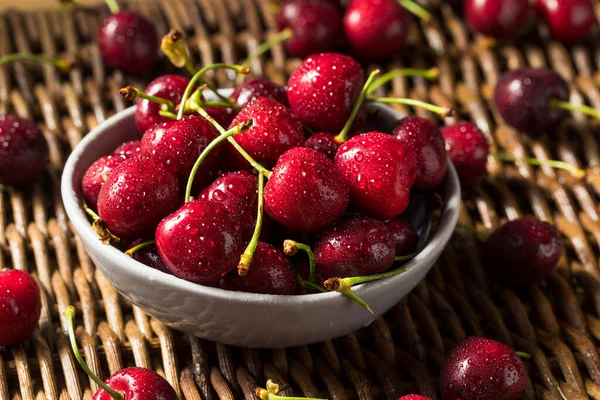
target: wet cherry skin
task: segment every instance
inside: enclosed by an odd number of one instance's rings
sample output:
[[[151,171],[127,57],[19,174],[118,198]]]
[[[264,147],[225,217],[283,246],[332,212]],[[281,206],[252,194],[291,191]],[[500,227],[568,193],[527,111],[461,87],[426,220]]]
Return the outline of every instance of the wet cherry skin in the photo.
[[[0,322],[0,347],[6,346],[20,342],[31,336],[37,327],[41,312],[41,296],[39,286],[31,275],[21,270],[5,269],[0,272]]]
[[[501,1],[491,0],[464,0],[464,9],[465,17],[472,29],[481,33],[495,38],[510,39],[515,37],[523,27],[528,19],[529,9],[529,0],[505,0]]]
[[[177,396],[172,386],[160,375],[148,369],[136,367],[130,367],[118,371],[111,375],[105,382],[109,387],[124,394],[124,400],[177,400]],[[93,400],[113,400],[110,394],[103,389],[99,389],[93,396]]]
[[[456,170],[460,181],[463,186],[472,186],[479,182],[486,173],[486,168],[487,158],[489,154],[489,145],[486,137],[474,124],[467,122],[462,122],[444,127],[441,131],[446,143],[446,151]]]
[[[577,43],[586,38],[590,32],[592,27],[597,23],[595,15],[594,4],[592,0],[535,0],[535,7],[539,14],[543,16],[547,23],[553,38],[568,43]]]

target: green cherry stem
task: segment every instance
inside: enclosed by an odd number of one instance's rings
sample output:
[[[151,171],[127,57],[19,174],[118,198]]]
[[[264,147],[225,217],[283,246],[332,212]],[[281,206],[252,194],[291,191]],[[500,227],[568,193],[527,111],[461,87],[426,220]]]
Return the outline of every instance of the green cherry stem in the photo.
[[[328,290],[332,291],[343,292],[351,289],[353,285],[372,281],[382,279],[400,274],[407,271],[405,267],[400,267],[400,268],[390,271],[383,273],[365,276],[359,276],[343,278],[331,278],[325,281],[324,285]]]
[[[155,240],[149,240],[151,241],[146,241],[139,244],[125,251],[125,255],[126,254],[130,256],[133,256],[133,254],[142,249],[152,245],[156,243]]]
[[[550,108],[558,109],[562,109],[566,110],[579,112],[597,119],[600,119],[600,111],[592,107],[584,105],[578,105],[563,101],[555,100],[551,100],[549,104]]]
[[[417,100],[405,98],[380,97],[376,98],[370,99],[370,101],[382,103],[387,104],[400,104],[409,105],[415,107],[419,107],[430,111],[442,117],[446,117],[454,114],[454,110],[452,108],[444,107],[437,106],[432,104]]]
[[[424,8],[412,0],[398,0],[399,4],[410,12],[418,17],[425,22],[429,22],[431,19],[431,14]]]
[[[243,108],[239,106],[238,105],[226,102],[212,101],[202,101],[198,103],[203,107],[216,107],[227,108],[231,108],[237,111],[239,111]]]
[[[309,274],[309,278],[308,280],[311,284],[315,282],[315,277],[316,273],[315,268],[316,261],[314,253],[311,248],[311,247],[305,244],[299,243],[293,240],[284,240],[283,246],[284,250],[284,254],[290,256],[294,256],[297,252],[299,250],[306,252],[309,259],[309,267],[310,265]]]
[[[371,94],[377,89],[388,82],[397,77],[403,76],[406,77],[422,77],[429,80],[433,80],[438,79],[439,75],[439,69],[435,67],[430,69],[417,69],[411,68],[395,69],[387,72],[382,75],[371,84],[369,88],[367,93]]]
[[[528,352],[519,351],[515,351],[516,354],[521,358],[527,360],[531,360],[532,358],[531,354],[527,353]]]
[[[315,283],[305,280],[301,277],[299,273],[296,273],[296,277],[298,282],[302,285],[303,285],[309,288],[320,292],[326,293],[329,291],[328,290],[321,286]]]
[[[185,203],[189,202],[191,197],[191,192],[195,176],[201,164],[211,151],[222,142],[230,138],[234,135],[244,132],[252,126],[252,120],[247,120],[237,125],[228,131],[227,131],[216,138],[210,143],[207,146],[202,152],[197,159],[191,171],[187,182],[184,200]]]
[[[78,362],[87,375],[112,397],[113,400],[124,400],[125,395],[122,393],[111,388],[93,373],[83,359],[80,353],[76,339],[73,321],[75,314],[75,309],[73,306],[69,306],[64,310],[63,314],[67,322],[67,328],[70,341],[73,352]]]
[[[159,115],[170,119],[176,120],[177,118],[176,114],[173,113],[165,110],[159,110]]]
[[[325,400],[323,399],[310,398],[302,397],[288,397],[280,396],[277,394],[279,391],[279,385],[275,383],[270,379],[266,382],[266,389],[258,387],[255,391],[255,395],[261,400]]]
[[[249,68],[256,59],[265,53],[273,47],[279,43],[283,42],[292,38],[293,34],[292,30],[290,28],[286,28],[276,34],[276,35],[259,45],[257,49],[249,55],[241,65],[245,67]],[[244,79],[244,75],[238,75],[236,82],[238,84],[242,83]]]
[[[132,86],[127,86],[120,89],[119,92],[125,100],[133,101],[137,98],[141,98],[149,101],[155,103],[160,104],[164,111],[175,111],[175,104],[171,100],[149,95],[138,89]]]
[[[370,87],[373,81],[380,71],[375,69],[369,76],[366,81],[354,106],[349,117],[341,131],[338,135],[334,137],[334,141],[341,144],[348,140],[348,136],[350,132],[350,129],[364,101]]]
[[[263,220],[264,199],[263,195],[264,183],[264,174],[258,174],[258,195],[257,218],[253,235],[249,243],[243,253],[240,257],[240,261],[237,267],[238,273],[241,276],[246,276],[251,265],[254,253],[258,244],[262,226]]]
[[[105,0],[105,2],[107,5],[109,9],[112,14],[116,14],[120,12],[120,8],[116,0]]]
[[[548,166],[553,168],[567,171],[571,173],[578,178],[582,178],[586,176],[586,171],[566,162],[557,160],[541,160],[536,158],[526,157],[515,157],[509,154],[501,153],[492,153],[492,155],[499,160],[502,161],[514,163],[515,162],[524,162],[531,165],[538,166]]]
[[[399,262],[408,261],[412,259],[417,255],[420,253],[418,252],[414,252],[407,255],[401,256],[396,256],[394,260],[395,262]]]
[[[64,72],[68,72],[73,64],[69,60],[51,58],[41,55],[37,54],[23,53],[14,53],[4,56],[0,57],[0,65],[3,64],[15,61],[27,61],[40,63],[44,63],[52,65]]]
[[[85,201],[82,203],[82,207],[84,210],[93,220],[92,225],[93,230],[97,233],[103,243],[111,243],[117,245],[121,243],[121,239],[110,232],[107,228],[104,222],[99,215],[90,208]]]
[[[182,33],[176,29],[172,28],[167,34],[163,36],[160,47],[163,52],[174,66],[181,68],[185,66],[189,73],[193,75],[197,72],[197,70],[190,57],[184,42]]]

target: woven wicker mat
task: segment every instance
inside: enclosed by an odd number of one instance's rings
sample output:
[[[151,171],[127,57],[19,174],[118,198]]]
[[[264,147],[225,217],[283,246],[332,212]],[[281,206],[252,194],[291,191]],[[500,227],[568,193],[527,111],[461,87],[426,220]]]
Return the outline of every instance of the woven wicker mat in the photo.
[[[0,351],[0,399],[89,399],[97,388],[77,366],[65,338],[60,312],[70,303],[78,309],[78,337],[90,365],[102,377],[131,364],[152,368],[164,375],[184,399],[255,399],[253,389],[270,377],[281,383],[285,393],[333,399],[397,399],[401,394],[419,392],[438,400],[437,377],[446,352],[466,335],[487,335],[533,355],[526,363],[529,381],[523,398],[566,399],[600,398],[600,358],[596,347],[600,338],[600,276],[597,257],[600,244],[599,178],[593,170],[600,167],[597,123],[576,114],[551,137],[527,138],[503,125],[489,98],[500,72],[521,65],[553,67],[571,83],[571,100],[600,107],[600,51],[597,33],[584,44],[570,48],[549,40],[540,26],[522,41],[493,48],[481,46],[451,9],[432,0],[425,4],[438,11],[431,26],[415,25],[409,49],[391,66],[439,67],[441,76],[438,82],[398,78],[380,92],[392,96],[408,96],[457,108],[460,118],[472,120],[489,136],[497,150],[536,157],[561,159],[591,170],[585,182],[547,168],[534,169],[526,165],[504,166],[491,158],[488,165],[489,177],[480,187],[465,194],[460,221],[489,232],[505,220],[528,214],[554,222],[565,236],[568,248],[555,276],[543,284],[518,292],[497,285],[486,277],[475,236],[468,230],[458,230],[434,270],[410,295],[372,325],[344,338],[299,348],[264,350],[240,349],[196,339],[171,330],[122,298],[91,262],[67,220],[58,189],[61,169],[70,151],[87,132],[115,112],[129,106],[116,91],[127,82],[143,86],[152,76],[131,80],[104,67],[93,44],[96,28],[106,9],[72,9],[27,13],[8,12],[0,16],[0,55],[13,52],[72,53],[83,59],[80,67],[65,75],[50,68],[17,63],[0,68],[0,112],[13,112],[36,121],[44,130],[51,148],[51,165],[43,178],[24,192],[0,187],[0,266],[27,270],[35,275],[43,287],[43,309],[38,331],[26,343]],[[239,61],[276,30],[272,8],[267,0],[174,0],[154,2],[140,0],[129,4],[155,20],[160,33],[173,26],[186,33],[195,59],[203,64]],[[253,66],[253,72],[283,84],[299,60],[287,60],[280,45]],[[232,85],[226,74],[214,76],[220,87]],[[168,70],[166,59],[161,61],[161,68]]]

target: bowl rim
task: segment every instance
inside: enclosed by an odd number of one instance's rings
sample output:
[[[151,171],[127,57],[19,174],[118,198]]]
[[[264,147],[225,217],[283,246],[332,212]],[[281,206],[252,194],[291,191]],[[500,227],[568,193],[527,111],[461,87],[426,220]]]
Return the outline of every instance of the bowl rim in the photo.
[[[339,292],[326,292],[297,295],[282,295],[264,294],[234,291],[194,283],[160,271],[139,262],[111,245],[102,243],[93,229],[80,203],[81,193],[80,187],[74,187],[73,180],[78,162],[101,137],[107,131],[114,125],[134,116],[136,104],[108,118],[93,129],[77,144],[66,161],[61,178],[61,194],[65,210],[77,234],[81,236],[90,253],[104,252],[104,256],[109,262],[122,268],[124,272],[143,278],[151,282],[161,281],[163,285],[170,286],[197,296],[206,296],[231,302],[239,301],[261,305],[275,301],[282,305],[296,305],[302,302],[317,302],[331,300],[339,296]],[[353,286],[353,291],[359,295],[393,286],[403,280],[408,280],[422,269],[427,267],[427,258],[434,256],[438,246],[445,247],[451,236],[458,221],[461,193],[457,174],[450,160],[447,158],[447,169],[445,177],[440,186],[447,186],[450,191],[448,198],[444,198],[444,207],[436,231],[417,255],[404,265],[408,270],[398,275]],[[390,111],[400,118],[404,116],[387,105],[373,104],[374,107]]]

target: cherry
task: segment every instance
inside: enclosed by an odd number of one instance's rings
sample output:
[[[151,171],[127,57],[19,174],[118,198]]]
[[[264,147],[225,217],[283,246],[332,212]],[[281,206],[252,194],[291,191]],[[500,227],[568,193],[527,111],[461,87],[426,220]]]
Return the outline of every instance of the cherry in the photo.
[[[221,288],[228,290],[233,290],[254,293],[286,295],[293,295],[296,291],[296,279],[294,271],[289,261],[285,259],[281,251],[270,245],[263,242],[259,242],[254,252],[251,267],[245,276],[240,276],[236,270],[232,271],[227,274],[221,279],[220,284]]]
[[[552,37],[558,40],[569,43],[574,43],[582,41],[589,33],[592,27],[596,22],[594,4],[592,0],[536,0],[535,5],[536,9],[545,19],[550,29]]]
[[[186,88],[189,83],[189,79],[179,75],[162,75],[149,83],[143,92],[148,95],[169,100],[174,104],[179,104]],[[135,119],[139,132],[143,134],[148,129],[157,123],[170,121],[170,119],[159,115],[161,104],[145,99],[140,99],[137,104],[137,108],[135,114]]]
[[[307,57],[291,76],[288,82],[288,100],[291,108],[295,115],[304,123],[319,131],[326,132],[339,132],[346,123],[359,96],[364,83],[364,74],[360,65],[353,58],[337,53],[324,53]]]
[[[396,125],[393,131],[393,135],[399,140],[412,148],[416,157],[417,173],[414,185],[414,189],[431,190],[435,188],[440,184],[444,177],[446,172],[446,152],[444,139],[438,127],[429,120],[415,116],[411,116],[403,119]]]
[[[454,125],[443,127],[441,131],[445,141],[447,153],[455,168],[461,183],[466,186],[471,186],[478,182],[486,173],[486,168],[487,158],[489,154],[489,145],[485,136],[476,126],[468,122],[461,122]]]
[[[316,270],[324,278],[358,276],[376,274],[387,270],[394,264],[395,250],[395,241],[386,228],[384,223],[371,218],[361,217],[354,217],[342,221],[321,233],[314,249],[316,260]]]
[[[345,34],[352,50],[359,58],[371,61],[386,61],[394,58],[405,47],[410,29],[411,19],[410,15],[405,8],[400,5],[397,0],[352,0],[345,13],[343,21]]]
[[[311,148],[320,152],[326,155],[329,159],[333,160],[340,146],[340,144],[335,141],[335,135],[328,133],[315,133],[306,140],[303,147]]]
[[[31,122],[14,115],[0,114],[0,184],[20,185],[29,183],[39,177],[46,166],[49,156],[49,152],[47,143],[41,131]]]
[[[110,67],[121,70],[126,73],[136,75],[148,71],[158,56],[158,35],[152,23],[142,15],[129,10],[123,10],[115,13],[105,18],[99,28],[97,34],[97,41],[100,53],[105,61]]]
[[[529,0],[505,0],[501,1],[491,0],[464,0],[464,10],[465,16],[471,28],[485,35],[491,36],[495,38],[509,39],[514,38],[525,24],[528,18],[529,8]]]
[[[88,206],[94,210],[97,209],[98,196],[102,187],[114,169],[127,159],[124,155],[111,155],[107,156],[104,156],[95,161],[86,171],[82,179],[82,191]]]
[[[425,396],[414,394],[408,394],[410,395],[406,395],[399,398],[399,400],[431,400],[430,398]]]
[[[230,129],[246,120],[253,120],[253,126],[245,132],[235,136],[235,141],[254,159],[267,168],[273,166],[284,152],[294,147],[302,145],[304,141],[304,134],[301,123],[293,114],[290,109],[273,99],[265,97],[259,97],[248,104],[235,118],[230,125]],[[245,159],[233,147],[229,146],[231,158],[231,164],[237,169],[247,169],[251,167]]]
[[[264,207],[269,216],[286,228],[299,232],[316,232],[338,221],[342,216],[348,204],[349,198],[349,191],[343,177],[332,162],[323,154],[313,149],[298,147],[287,151],[279,159],[265,187],[264,199],[265,203]]]
[[[292,33],[291,38],[286,41],[285,45],[289,54],[295,57],[303,58],[310,55],[334,50],[342,34],[342,18],[339,6],[327,1],[319,0],[286,0],[281,5],[276,19],[280,29],[290,29]]]
[[[405,256],[416,252],[419,238],[417,233],[413,226],[406,220],[400,217],[397,217],[386,222],[385,224],[387,229],[394,239],[396,251],[395,252],[395,256]]]
[[[373,131],[355,136],[341,146],[335,158],[335,165],[345,177],[350,189],[350,196],[351,204],[362,214],[383,220],[395,217],[402,213],[408,206],[411,188],[415,180],[416,174],[416,162],[413,152],[404,144],[392,136],[382,133]]]
[[[122,155],[128,158],[136,156],[141,155],[141,140],[134,140],[132,141],[126,142],[117,147],[113,152],[113,155]]]
[[[129,250],[125,253],[131,255],[132,250],[134,250],[132,258],[141,263],[165,273],[172,274],[162,259],[159,254],[155,243],[151,242],[146,242],[142,243],[141,240],[137,240],[131,245]],[[139,246],[142,248],[135,248]]]
[[[236,87],[231,97],[239,107],[243,107],[259,97],[268,97],[273,99],[284,105],[288,104],[286,89],[264,78],[256,78],[244,82]]]
[[[230,216],[225,206],[207,199],[198,199],[186,203],[176,211],[162,220],[156,230],[155,240],[160,255],[169,269],[175,276],[190,281],[202,284],[217,284],[222,276],[236,267],[238,262],[239,256],[244,248],[240,229],[237,224]]]
[[[206,107],[205,110],[219,125],[224,126],[229,126],[238,113],[235,109],[226,107],[212,106],[214,107]]]
[[[180,186],[184,187],[187,182],[188,177],[196,160],[209,143],[219,135],[213,125],[205,119],[199,116],[188,116],[178,120],[173,120],[155,125],[146,131],[142,137],[141,146],[142,155],[147,156],[157,163],[163,165],[165,169],[178,177]],[[201,188],[213,180],[218,170],[222,147],[218,146],[205,158],[195,176],[194,183],[196,187]]]
[[[457,399],[468,400],[483,399],[514,400],[518,399],[526,384],[526,378],[523,364],[515,352],[507,346],[491,339],[479,337],[469,337],[460,342],[448,355],[440,375],[440,384],[442,396],[445,400],[452,400]]]
[[[520,68],[506,72],[502,75],[495,88],[494,100],[500,114],[508,124],[521,131],[533,134],[551,129],[568,115],[567,111],[563,109],[558,109],[551,106],[553,101],[569,101],[569,88],[567,84],[558,74],[553,71],[545,69]]]
[[[19,270],[11,270],[5,269],[0,272],[0,322],[0,347],[20,342],[31,336],[37,327],[41,311],[41,296],[39,287],[35,280],[26,272]]]
[[[123,239],[129,239],[145,237],[153,230],[162,219],[176,208],[179,202],[179,186],[176,176],[161,165],[146,157],[138,156],[124,161],[114,169],[100,190],[98,201],[98,213],[111,233]]]
[[[560,234],[553,225],[534,218],[520,218],[509,222],[496,229],[487,240],[483,250],[491,272],[506,282],[511,284],[526,285],[549,277],[554,269],[563,252],[564,244]]]

